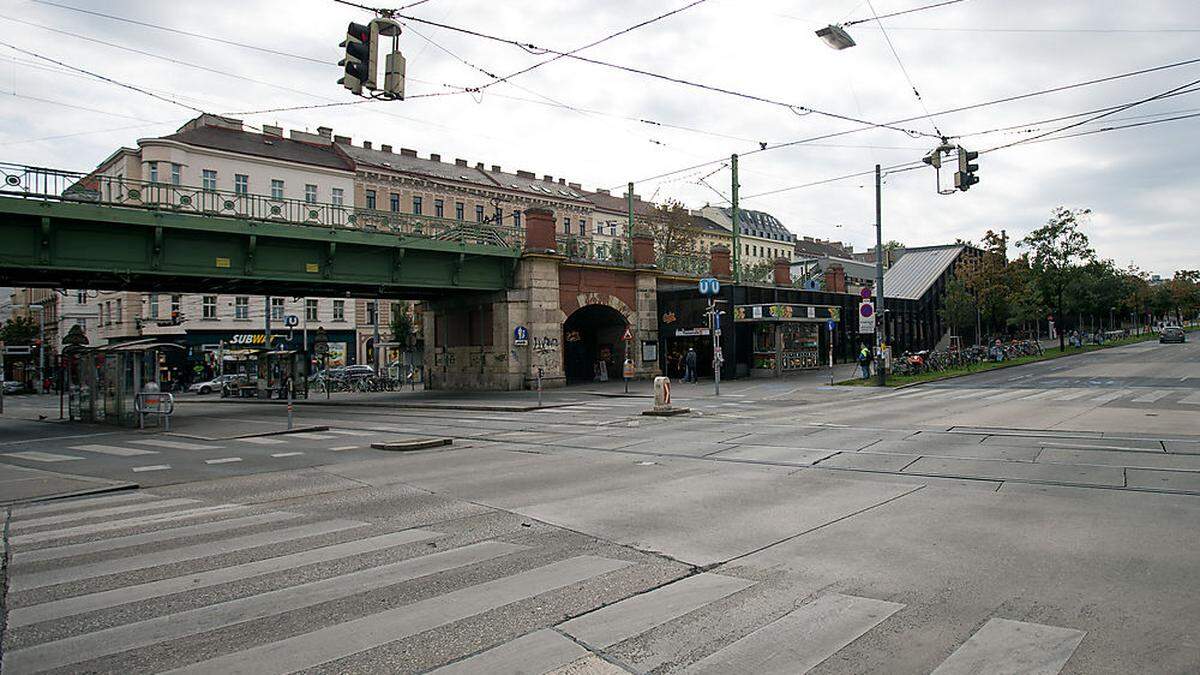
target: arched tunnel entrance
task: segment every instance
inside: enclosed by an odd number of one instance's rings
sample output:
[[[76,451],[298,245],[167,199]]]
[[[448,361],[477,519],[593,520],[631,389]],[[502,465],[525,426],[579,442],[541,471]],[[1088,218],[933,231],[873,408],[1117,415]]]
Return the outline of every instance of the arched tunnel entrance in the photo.
[[[596,378],[598,366],[605,369],[609,379],[620,379],[624,357],[622,336],[629,324],[621,312],[609,306],[589,304],[574,311],[563,324],[563,343],[564,373],[568,383],[589,382]]]

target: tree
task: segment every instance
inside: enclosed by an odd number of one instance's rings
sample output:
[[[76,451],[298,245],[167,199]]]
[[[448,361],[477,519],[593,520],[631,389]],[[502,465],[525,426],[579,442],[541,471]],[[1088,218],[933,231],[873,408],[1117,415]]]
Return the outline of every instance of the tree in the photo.
[[[764,260],[742,269],[742,281],[750,283],[771,283],[773,279],[774,262],[769,260]]]
[[[645,226],[649,234],[653,237],[657,257],[694,253],[703,230],[693,221],[687,209],[678,201],[669,200],[657,206]]]
[[[974,297],[963,280],[955,278],[949,281],[946,287],[944,303],[938,311],[940,316],[944,322],[961,335],[962,330],[973,325],[976,317],[976,306]]]
[[[1030,267],[1034,275],[1034,282],[1043,302],[1061,323],[1067,289],[1077,276],[1080,266],[1091,261],[1095,255],[1087,236],[1082,230],[1083,221],[1091,211],[1087,209],[1072,210],[1064,207],[1057,207],[1046,224],[1022,239],[1019,245],[1030,249]],[[1065,350],[1065,335],[1059,330],[1060,348]]]
[[[398,311],[392,313],[390,328],[393,340],[402,352],[408,352],[415,346],[416,340],[413,318],[407,305],[401,305]]]
[[[39,325],[30,316],[12,316],[0,329],[0,341],[10,345],[31,345],[39,333]]]
[[[1010,268],[1006,258],[1006,238],[988,229],[985,234],[982,246],[983,250],[982,256],[964,259],[955,275],[962,279],[967,289],[975,299],[981,318],[990,331],[999,331],[1007,324],[1010,313],[1013,288],[1012,280],[1013,272]]]

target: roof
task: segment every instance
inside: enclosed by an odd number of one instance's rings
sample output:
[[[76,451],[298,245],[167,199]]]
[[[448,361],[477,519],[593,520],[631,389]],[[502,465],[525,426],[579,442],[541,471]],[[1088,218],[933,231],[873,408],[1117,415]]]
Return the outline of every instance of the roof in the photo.
[[[499,188],[519,191],[546,198],[562,200],[586,201],[585,193],[574,187],[500,171],[490,171],[469,165],[453,164],[434,159],[417,157],[410,154],[390,152],[373,148],[366,148],[338,142],[336,146],[358,165],[372,166],[439,179],[472,184],[490,189]]]
[[[260,157],[347,171],[353,170],[353,165],[335,151],[331,146],[315,144],[272,135],[253,133],[215,126],[197,126],[193,128],[184,128],[173,134],[152,140],[169,140],[196,146]]]
[[[800,238],[795,241],[795,250],[798,255],[805,256],[825,256],[837,258],[848,258],[851,254],[844,246],[831,242],[813,239],[808,237]]]
[[[692,226],[700,230],[716,232],[728,235],[729,231],[711,220],[701,215],[695,214],[690,214],[690,221]]]
[[[954,263],[967,247],[962,244],[914,248],[907,248],[904,255],[886,270],[884,278],[884,297],[914,300],[919,300]]]
[[[739,209],[738,215],[742,228],[740,232],[764,238],[786,241],[793,241],[795,237],[779,220],[770,214],[762,211]],[[732,220],[732,208],[725,207],[720,209],[727,219]]]
[[[829,267],[836,264],[841,266],[850,278],[871,280],[875,278],[875,265],[851,259],[828,256],[809,256],[799,258],[790,263],[794,266],[809,263],[816,263],[819,269],[824,271]],[[885,282],[885,291],[891,294]]]
[[[585,192],[585,196],[597,209],[627,214],[628,210],[627,198],[623,195],[619,196],[600,192]],[[640,199],[635,194],[634,203],[634,214],[648,218],[655,210],[655,205]]]

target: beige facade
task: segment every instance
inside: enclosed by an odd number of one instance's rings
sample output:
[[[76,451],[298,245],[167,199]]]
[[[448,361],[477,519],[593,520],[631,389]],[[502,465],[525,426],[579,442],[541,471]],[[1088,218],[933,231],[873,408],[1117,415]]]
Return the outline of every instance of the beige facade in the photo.
[[[792,259],[795,247],[795,236],[773,217],[762,212],[742,210],[740,215],[742,222],[739,234],[740,260],[743,271],[749,267],[775,261],[779,258]],[[728,209],[709,205],[702,208],[697,213],[715,223],[729,233],[729,241],[720,242],[732,246],[733,223]]]

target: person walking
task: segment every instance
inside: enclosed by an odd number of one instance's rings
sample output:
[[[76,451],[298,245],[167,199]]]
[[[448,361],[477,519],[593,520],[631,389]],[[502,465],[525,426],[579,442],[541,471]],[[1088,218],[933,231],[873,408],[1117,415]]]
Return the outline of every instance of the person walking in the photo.
[[[697,361],[698,356],[694,348],[690,347],[689,348],[685,356],[685,382],[697,383],[696,373]]]
[[[861,367],[864,381],[870,379],[870,367],[872,359],[871,350],[864,344],[863,344],[857,357],[857,364]]]

